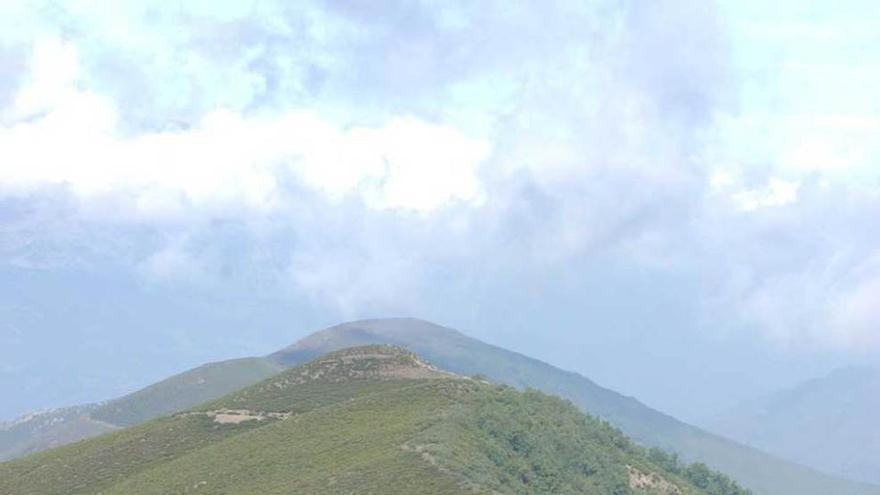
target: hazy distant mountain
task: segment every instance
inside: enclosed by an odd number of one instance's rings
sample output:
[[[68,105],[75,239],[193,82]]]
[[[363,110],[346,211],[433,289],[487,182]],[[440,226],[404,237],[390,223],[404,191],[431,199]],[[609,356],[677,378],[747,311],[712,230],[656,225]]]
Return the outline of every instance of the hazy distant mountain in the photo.
[[[658,452],[646,452],[602,421],[585,416],[569,403],[537,392],[518,392],[511,388],[444,372],[400,347],[373,345],[334,352],[227,396],[171,416],[0,466],[0,493],[53,495],[193,493],[326,494],[376,493],[387,494],[564,494],[587,493],[598,495],[747,495],[728,479],[699,465],[685,466]]]
[[[22,456],[74,442],[117,429],[118,426],[95,419],[91,415],[98,406],[94,404],[59,409],[31,414],[9,423],[0,425],[0,461]]]
[[[842,476],[874,483],[880,483],[880,429],[877,424],[880,419],[880,368],[855,367],[837,370],[825,377],[808,381],[791,388],[745,403],[705,422],[708,428],[718,433],[769,452],[821,470]]]
[[[396,318],[345,323],[313,334],[286,348],[266,357],[222,362],[181,374],[141,391],[110,402],[95,410],[91,418],[116,425],[124,426],[196,405],[205,400],[218,397],[273,374],[276,366],[296,366],[328,352],[359,345],[392,344],[408,348],[443,368],[464,375],[482,374],[493,380],[520,387],[531,387],[569,399],[584,411],[609,421],[641,444],[674,451],[690,462],[701,461],[727,474],[759,494],[774,495],[880,494],[880,487],[863,485],[828,476],[706,432],[648,407],[634,399],[604,388],[578,374],[561,370],[535,359],[478,341],[454,330],[412,318]]]
[[[277,373],[283,368],[269,359],[259,358],[245,358],[207,364],[167,379],[126,396],[103,403],[60,409],[28,415],[6,424],[0,424],[0,461],[17,457],[73,442],[119,428],[137,424],[170,413],[186,409],[198,403],[213,399],[256,382]]]
[[[262,299],[258,297],[237,298],[232,295],[212,295],[185,287],[155,286],[115,272],[28,269],[0,266],[0,390],[7,392],[0,401],[0,422],[27,412],[101,401],[158,381],[182,370],[229,356],[229,349],[236,349],[244,356],[265,352],[288,343],[278,337],[287,334],[288,321],[309,322],[307,311],[283,301]]]

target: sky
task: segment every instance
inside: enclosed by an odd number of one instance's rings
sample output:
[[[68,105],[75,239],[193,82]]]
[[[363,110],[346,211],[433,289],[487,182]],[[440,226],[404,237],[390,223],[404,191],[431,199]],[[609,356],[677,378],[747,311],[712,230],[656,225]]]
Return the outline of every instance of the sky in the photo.
[[[687,420],[696,421],[748,397],[844,366],[875,363],[880,353],[880,35],[880,5],[872,1],[554,1],[332,1],[54,2],[0,0],[0,275],[1,392],[21,399],[0,410],[0,419],[35,408],[102,399],[209,360],[271,351],[324,326],[358,317],[417,315],[572,370]]]

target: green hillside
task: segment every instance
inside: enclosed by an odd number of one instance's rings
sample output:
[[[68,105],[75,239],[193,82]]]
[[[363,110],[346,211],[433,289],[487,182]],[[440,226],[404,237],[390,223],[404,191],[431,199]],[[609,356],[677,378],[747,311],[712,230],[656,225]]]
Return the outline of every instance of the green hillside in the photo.
[[[244,358],[206,364],[164,380],[128,395],[103,403],[65,408],[29,415],[7,424],[0,424],[0,461],[10,459],[73,442],[123,427],[140,423],[167,414],[183,410],[201,402],[216,398],[271,376],[281,370],[283,366],[264,358]]]
[[[698,466],[685,467],[642,450],[605,422],[582,415],[571,403],[533,391],[523,392],[479,380],[455,376],[435,368],[408,351],[390,346],[370,346],[343,350],[289,370],[243,390],[184,412],[16,461],[0,464],[0,493],[21,495],[82,494],[306,494],[548,494],[745,494],[725,478]]]
[[[371,343],[388,343],[408,348],[441,367],[464,375],[481,374],[493,380],[521,388],[529,387],[566,398],[586,412],[605,419],[641,444],[673,451],[689,462],[700,461],[732,477],[759,495],[880,495],[880,487],[837,478],[723,438],[682,422],[647,406],[636,400],[600,386],[579,374],[561,370],[538,360],[479,341],[454,330],[413,318],[394,318],[346,323],[313,334],[270,357],[285,365],[295,364],[332,350]]]
[[[760,495],[880,495],[880,488],[833,477],[729,440],[684,423],[648,407],[634,399],[604,388],[578,374],[564,371],[532,358],[478,341],[454,330],[412,318],[399,318],[352,322],[317,332],[268,357],[233,360],[208,365],[177,375],[155,385],[100,406],[86,418],[110,427],[131,425],[162,415],[184,410],[261,380],[284,368],[303,363],[327,352],[354,346],[381,343],[398,345],[412,350],[441,367],[463,375],[482,374],[495,381],[521,388],[533,388],[568,399],[583,411],[606,420],[642,445],[672,451],[688,462],[702,462],[730,476]],[[101,432],[85,429],[79,437],[66,436],[71,441]],[[14,449],[29,439],[16,435]],[[2,452],[3,432],[0,427],[0,452]]]

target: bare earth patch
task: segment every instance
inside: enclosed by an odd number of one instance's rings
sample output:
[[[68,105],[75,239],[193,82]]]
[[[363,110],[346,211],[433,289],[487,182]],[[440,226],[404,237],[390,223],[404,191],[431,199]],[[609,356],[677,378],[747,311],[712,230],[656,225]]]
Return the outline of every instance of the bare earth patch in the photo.
[[[194,415],[211,417],[216,424],[238,424],[249,420],[263,421],[269,419],[287,419],[292,413],[265,412],[253,411],[241,409],[237,410],[229,409],[221,409],[212,411],[203,411],[184,413],[185,417]]]
[[[661,495],[681,495],[681,489],[655,473],[644,473],[628,465],[630,482],[630,487],[634,489],[650,490]]]

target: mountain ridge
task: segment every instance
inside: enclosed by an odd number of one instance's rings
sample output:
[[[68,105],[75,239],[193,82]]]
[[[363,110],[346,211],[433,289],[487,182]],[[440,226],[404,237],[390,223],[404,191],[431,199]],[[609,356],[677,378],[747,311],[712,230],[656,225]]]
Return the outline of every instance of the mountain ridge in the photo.
[[[260,493],[264,495],[298,493],[350,494],[361,493],[444,495],[455,494],[520,495],[593,493],[599,495],[748,495],[728,479],[701,466],[682,466],[640,448],[607,423],[583,414],[572,403],[534,391],[524,391],[440,370],[410,351],[391,345],[369,345],[333,351],[229,395],[185,411],[0,466],[0,493],[31,495],[213,493]]]
[[[880,434],[876,427],[876,411],[880,409],[880,369],[868,366],[838,368],[824,376],[804,381],[793,386],[746,401],[703,422],[706,428],[769,452],[794,459],[803,464],[842,476],[872,483],[880,483]],[[811,435],[803,435],[802,431],[810,431]]]
[[[678,453],[688,462],[699,460],[730,475],[758,493],[772,495],[807,494],[824,495],[831,492],[842,494],[863,495],[880,493],[880,488],[841,480],[777,458],[706,432],[646,406],[635,399],[602,387],[577,373],[561,370],[539,360],[479,341],[458,331],[413,318],[362,320],[340,324],[311,334],[291,345],[261,358],[250,358],[260,363],[261,373],[270,374],[271,363],[285,367],[295,366],[323,354],[340,348],[381,343],[404,346],[444,369],[464,375],[482,374],[494,380],[520,388],[534,388],[569,399],[584,411],[607,420],[644,445],[658,447]],[[223,370],[211,378],[217,387],[228,393],[236,389],[225,382],[227,365],[234,367],[243,360],[232,360],[208,369]],[[189,383],[189,372],[167,379],[174,383]],[[191,389],[184,385],[182,396],[205,396],[185,391]],[[151,411],[153,416],[169,411]],[[116,401],[125,401],[136,393]]]
[[[601,386],[577,373],[560,369],[537,359],[474,339],[459,331],[416,318],[403,317],[359,320],[336,325],[310,335],[268,357],[282,363],[301,360],[336,347],[380,341],[407,347],[446,369],[463,374],[482,374],[497,381],[519,387],[531,387],[569,399],[584,411],[607,420],[640,443],[676,452],[689,462],[701,461],[731,476],[758,493],[774,494],[823,495],[829,493],[880,494],[880,487],[836,479],[832,476],[772,456],[753,448],[702,430],[643,404],[637,400]]]

